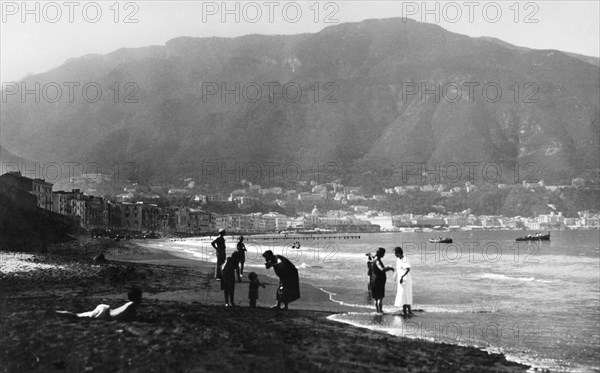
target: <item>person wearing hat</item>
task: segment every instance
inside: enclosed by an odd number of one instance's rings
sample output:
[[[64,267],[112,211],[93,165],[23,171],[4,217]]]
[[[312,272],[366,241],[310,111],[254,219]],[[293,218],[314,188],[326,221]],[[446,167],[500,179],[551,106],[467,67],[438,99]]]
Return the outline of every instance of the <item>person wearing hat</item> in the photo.
[[[226,232],[224,228],[220,228],[218,232],[219,232],[219,236],[211,243],[212,247],[216,250],[217,260],[215,271],[215,279],[221,280],[222,276],[222,266],[225,262],[226,258],[226,249],[225,240],[224,235],[225,237]]]
[[[273,308],[280,309],[282,305],[284,310],[288,310],[288,304],[300,298],[300,292],[299,277],[297,269],[292,262],[283,256],[274,254],[271,250],[267,250],[262,254],[265,259],[265,265],[267,269],[273,267],[276,274],[280,280],[276,295],[277,303]]]

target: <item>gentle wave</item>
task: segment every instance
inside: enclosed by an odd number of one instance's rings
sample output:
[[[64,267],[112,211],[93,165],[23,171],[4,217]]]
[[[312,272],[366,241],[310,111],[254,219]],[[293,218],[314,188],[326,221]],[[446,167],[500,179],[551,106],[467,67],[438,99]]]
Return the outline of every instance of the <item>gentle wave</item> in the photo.
[[[560,282],[560,280],[547,280],[537,279],[534,277],[525,277],[509,276],[501,274],[485,273],[481,275],[480,274],[479,278],[492,280],[511,281],[515,281],[534,282],[532,281],[543,283],[551,283]]]
[[[536,279],[532,277],[515,277],[507,276],[502,274],[486,273],[485,273],[479,276],[480,278],[498,280],[504,280],[525,281],[533,281]]]
[[[328,295],[330,300],[331,301],[340,305],[352,307],[356,308],[360,308],[373,309],[373,306],[361,304],[355,304],[349,303],[334,299],[333,297],[338,294],[326,290],[322,288],[318,288],[320,290]]]
[[[421,340],[443,344],[450,343],[454,345],[465,347],[472,347],[490,353],[503,354],[507,360],[518,363],[528,365],[532,367],[529,371],[547,370],[569,372],[577,373],[581,372],[596,371],[597,368],[578,365],[566,368],[553,359],[542,359],[534,355],[523,352],[512,351],[504,348],[486,345],[483,343],[468,343],[457,340],[439,340],[435,338],[418,332],[418,327],[404,322],[403,317],[394,317],[398,315],[370,313],[348,312],[349,313],[336,314],[329,316],[328,319],[334,321],[343,323],[365,329],[382,332],[395,336],[416,340]],[[359,318],[370,318],[372,322],[366,321]]]
[[[306,268],[317,269],[323,269],[323,266],[317,265],[310,265],[304,262],[301,263],[301,264],[297,266],[297,268],[308,269]]]
[[[493,313],[500,312],[500,309],[488,307],[481,308],[477,308],[466,306],[466,308],[457,308],[457,306],[441,306],[419,305],[420,309],[413,308],[413,312],[442,313]],[[370,305],[351,303],[346,302],[333,298],[338,294],[321,288],[318,288],[329,296],[329,300],[340,305],[356,308],[373,309],[374,306]],[[384,305],[384,309],[389,312],[394,312],[402,310],[402,308],[394,306]]]

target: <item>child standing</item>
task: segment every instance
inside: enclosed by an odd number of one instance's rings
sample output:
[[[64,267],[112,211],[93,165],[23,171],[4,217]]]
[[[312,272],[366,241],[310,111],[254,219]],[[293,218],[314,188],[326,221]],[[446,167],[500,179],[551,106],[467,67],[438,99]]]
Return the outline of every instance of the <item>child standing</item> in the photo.
[[[223,289],[226,303],[226,306],[235,306],[234,300],[235,278],[237,273],[238,282],[241,282],[241,279],[239,269],[239,254],[237,251],[232,253],[230,257],[227,258],[223,266],[222,270],[221,291]]]
[[[256,274],[257,273],[251,272],[248,276],[250,282],[249,289],[249,293],[250,307],[255,308],[256,306],[256,301],[258,298],[258,287],[261,286],[265,289],[265,284],[261,283],[258,279],[258,278]]]

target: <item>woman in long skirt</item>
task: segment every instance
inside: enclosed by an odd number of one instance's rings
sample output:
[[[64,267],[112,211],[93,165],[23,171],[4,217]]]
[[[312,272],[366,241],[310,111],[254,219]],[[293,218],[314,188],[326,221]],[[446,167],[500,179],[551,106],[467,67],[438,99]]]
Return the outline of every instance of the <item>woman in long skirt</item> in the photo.
[[[403,251],[401,247],[396,247],[393,252],[397,258],[396,265],[396,274],[397,292],[394,305],[398,307],[402,305],[404,316],[412,316],[412,312],[411,307],[413,302],[412,289],[412,281],[410,273],[410,264],[407,257],[404,256]]]
[[[376,311],[378,313],[383,313],[382,302],[385,295],[386,272],[391,270],[391,271],[395,270],[391,267],[385,267],[380,259],[384,257],[386,249],[382,248],[378,248],[375,258],[372,264],[372,270],[373,278],[371,286],[371,293],[372,297],[375,301]]]
[[[297,269],[291,261],[280,255],[275,255],[271,250],[267,250],[262,254],[265,259],[265,265],[267,269],[273,267],[276,274],[280,280],[276,295],[277,303],[273,308],[280,309],[282,305],[284,310],[288,310],[288,304],[300,298],[300,288],[299,277]]]
[[[221,288],[224,292],[225,302],[225,306],[230,307],[235,306],[234,298],[235,286],[236,274],[238,282],[241,282],[239,267],[239,252],[235,251],[231,255],[226,261],[221,271],[222,275],[221,280]]]

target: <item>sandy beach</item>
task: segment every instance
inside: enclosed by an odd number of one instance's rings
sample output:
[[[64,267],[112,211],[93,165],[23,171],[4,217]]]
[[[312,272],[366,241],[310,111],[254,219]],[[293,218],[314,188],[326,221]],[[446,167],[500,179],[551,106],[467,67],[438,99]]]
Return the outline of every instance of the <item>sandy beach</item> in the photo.
[[[401,338],[328,320],[329,315],[354,310],[329,301],[328,295],[308,285],[301,285],[302,299],[291,304],[289,311],[271,310],[277,280],[265,270],[257,272],[261,280],[269,284],[260,294],[256,310],[248,307],[248,286],[245,282],[236,286],[236,307],[226,309],[219,283],[213,280],[214,264],[194,260],[152,247],[142,247],[139,242],[118,242],[85,238],[73,243],[54,246],[45,254],[0,253],[0,369],[4,372],[96,372],[115,371],[138,372],[260,372],[264,371],[281,372],[525,372],[528,367],[508,361],[502,355],[489,353],[473,348]],[[102,303],[117,307],[125,302],[127,290],[133,286],[140,287],[144,293],[136,321],[128,322],[59,318],[55,310],[87,311]],[[99,252],[104,252],[108,261],[100,263],[91,260]]]

